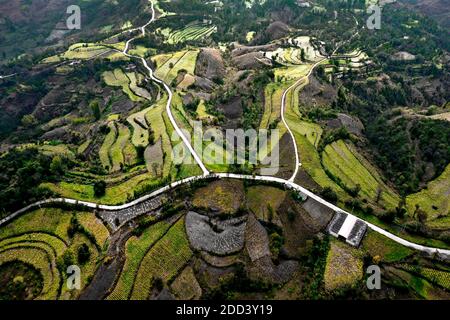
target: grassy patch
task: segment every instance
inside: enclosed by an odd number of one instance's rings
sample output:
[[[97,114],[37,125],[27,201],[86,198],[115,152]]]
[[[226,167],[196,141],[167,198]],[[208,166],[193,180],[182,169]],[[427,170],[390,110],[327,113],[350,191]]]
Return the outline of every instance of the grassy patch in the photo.
[[[46,187],[66,198],[70,198],[79,200],[94,201],[103,204],[112,205],[123,204],[133,197],[134,191],[140,187],[149,183],[156,183],[149,173],[139,175],[135,176],[124,182],[110,187],[107,187],[105,196],[97,199],[94,195],[93,185],[82,184],[66,182],[54,183],[45,183],[41,185]]]
[[[271,221],[277,218],[276,216],[276,212],[278,208],[284,200],[286,196],[286,191],[274,187],[264,186],[254,186],[249,188],[246,195],[247,205],[248,209],[253,212],[258,219],[265,221]]]
[[[450,195],[450,165],[448,165],[442,175],[428,184],[427,188],[415,194],[413,194],[407,197],[407,205],[409,213],[412,214],[415,210],[415,206],[417,205],[428,214],[428,219],[430,224],[433,224],[439,227],[446,227],[450,226],[450,221],[448,217],[450,213],[450,203],[449,199]],[[447,218],[441,219],[442,216],[447,216]]]
[[[399,261],[405,258],[414,252],[410,249],[401,245],[390,239],[378,233],[373,231],[369,231],[366,236],[363,240],[362,245],[363,250],[367,251],[372,257],[380,256],[381,260],[387,262],[394,262]]]
[[[124,300],[128,299],[132,289],[139,266],[142,260],[147,253],[150,247],[163,236],[166,231],[170,228],[171,224],[165,221],[162,221],[151,226],[145,230],[141,236],[137,237],[133,237],[128,240],[126,244],[126,260],[118,281],[113,291],[108,298],[110,300]]]
[[[372,202],[376,201],[378,190],[382,190],[381,197],[379,203],[385,207],[390,209],[394,208],[398,205],[400,198],[382,180],[375,168],[372,167],[368,161],[364,159],[361,155],[357,153],[356,148],[352,145],[340,140],[327,146],[322,154],[323,163],[326,169],[330,171],[332,175],[340,179],[345,186],[354,190],[358,184],[361,188],[359,195],[363,198],[365,198]]]
[[[363,261],[360,252],[356,249],[351,247],[345,243],[333,239],[330,244],[330,249],[328,253],[326,266],[325,269],[324,279],[325,289],[329,291],[344,287],[350,287],[358,282],[363,277]]]
[[[121,87],[123,92],[129,97],[131,101],[142,101],[143,99],[135,94],[130,88],[131,82],[129,78],[122,70],[117,68],[113,71],[105,71],[102,76],[106,84],[110,86],[117,87]],[[136,87],[136,83],[132,86]]]

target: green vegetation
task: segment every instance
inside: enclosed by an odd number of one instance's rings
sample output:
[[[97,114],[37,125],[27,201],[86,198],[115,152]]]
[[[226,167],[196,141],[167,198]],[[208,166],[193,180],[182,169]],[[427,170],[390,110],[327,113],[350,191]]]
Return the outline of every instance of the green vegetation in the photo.
[[[182,43],[188,41],[194,41],[206,38],[208,37],[218,29],[215,26],[205,25],[198,24],[200,25],[191,25],[184,28],[173,31],[169,29],[161,30],[161,34],[167,35],[167,43],[171,44],[175,44]]]
[[[111,300],[123,300],[128,299],[131,293],[137,272],[142,260],[145,256],[150,248],[164,235],[171,226],[168,222],[163,221],[155,224],[149,227],[138,237],[135,236],[129,239],[126,244],[126,260],[119,279],[112,293],[107,298]]]
[[[136,300],[146,299],[149,293],[155,279],[161,279],[165,284],[175,277],[183,268],[193,254],[191,250],[185,233],[184,218],[182,218],[173,226],[169,230],[164,237],[155,244],[146,254],[141,263],[134,283],[131,299]]]
[[[65,286],[61,286],[66,277],[66,267],[75,263],[76,258],[82,270],[82,287],[86,286],[96,269],[97,263],[101,253],[100,245],[104,245],[109,235],[108,231],[92,213],[82,212],[76,215],[64,210],[49,208],[26,213],[0,229],[0,263],[19,261],[31,265],[43,276],[43,288],[37,299],[75,299],[80,292],[69,292]],[[78,222],[78,216],[82,222]]]
[[[107,187],[106,190],[105,195],[100,198],[97,198],[94,193],[94,186],[90,184],[82,184],[63,181],[59,183],[45,183],[41,185],[60,195],[67,198],[97,202],[111,205],[122,204],[134,198],[134,192],[147,185],[158,184],[158,181],[152,180],[152,176],[147,173],[135,176],[119,184]]]
[[[109,130],[103,143],[100,149],[99,154],[100,160],[104,168],[108,171],[112,170],[113,168],[110,157],[110,150],[116,139],[117,135],[117,130],[116,126],[114,122],[110,122],[108,125]]]
[[[18,261],[11,261],[0,265],[0,300],[7,301],[16,300],[31,300],[38,296],[43,291],[43,277],[33,265]]]
[[[337,180],[339,184],[347,189],[359,191],[355,193],[361,197],[390,209],[396,208],[400,199],[382,180],[374,167],[357,152],[355,147],[351,144],[346,144],[342,139],[327,146],[322,154],[323,163],[325,167],[333,177]]]
[[[158,78],[164,81],[169,84],[175,79],[180,71],[185,70],[187,73],[192,74],[194,73],[198,52],[197,50],[191,50],[187,51],[182,51],[174,53],[167,61],[167,55],[153,57],[152,60],[156,62],[157,68],[155,74]]]
[[[448,217],[450,213],[450,203],[448,199],[450,194],[450,164],[445,170],[443,174],[436,179],[430,182],[426,188],[419,192],[408,196],[407,201],[408,212],[412,215],[416,212],[416,206],[417,206],[428,214],[428,222],[432,227],[445,228],[449,226],[449,222]]]
[[[371,257],[379,257],[383,261],[390,263],[400,261],[409,256],[414,252],[412,250],[399,244],[380,234],[372,231],[369,231],[363,241],[362,246],[363,250],[369,253]]]
[[[124,93],[129,97],[131,101],[141,101],[144,99],[137,95],[132,89],[133,87],[136,91],[137,85],[136,81],[136,77],[133,73],[132,81],[121,69],[116,69],[113,71],[107,71],[103,73],[103,78],[106,84],[110,86],[117,87],[121,87]]]

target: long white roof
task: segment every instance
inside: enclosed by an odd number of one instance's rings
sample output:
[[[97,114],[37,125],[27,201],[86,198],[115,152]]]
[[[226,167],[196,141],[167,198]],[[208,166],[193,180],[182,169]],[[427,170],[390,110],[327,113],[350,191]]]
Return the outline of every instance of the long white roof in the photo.
[[[355,225],[357,221],[357,219],[355,216],[349,215],[348,215],[341,228],[338,235],[343,237],[346,239],[348,239],[352,230]]]

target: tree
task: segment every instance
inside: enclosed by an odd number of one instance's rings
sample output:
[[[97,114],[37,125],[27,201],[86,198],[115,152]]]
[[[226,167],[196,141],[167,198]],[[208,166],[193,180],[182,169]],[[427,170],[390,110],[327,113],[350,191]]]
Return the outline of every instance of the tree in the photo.
[[[417,211],[417,217],[419,221],[423,224],[427,221],[428,217],[428,215],[424,210],[420,209],[418,210]]]
[[[94,185],[94,193],[96,197],[101,197],[105,195],[106,189],[106,185],[105,181],[97,181]]]
[[[336,203],[338,199],[338,197],[336,193],[330,188],[332,187],[325,187],[321,193],[321,196],[327,200],[328,201],[333,202],[331,203]]]
[[[28,115],[23,116],[21,121],[23,126],[30,128],[35,126],[37,124],[37,120],[36,119],[32,114],[28,114]]]
[[[50,170],[52,174],[56,175],[60,175],[64,173],[64,169],[65,169],[62,158],[58,155],[57,155],[53,157],[53,158],[50,165]]]
[[[90,253],[89,247],[84,243],[78,248],[78,261],[81,265],[82,264],[86,263],[89,259],[91,254]]]
[[[95,101],[91,101],[90,106],[91,109],[94,116],[96,120],[99,120],[101,116],[101,112],[99,104],[97,100],[93,100]]]
[[[305,62],[306,61],[305,52],[304,48],[301,48],[301,61]]]

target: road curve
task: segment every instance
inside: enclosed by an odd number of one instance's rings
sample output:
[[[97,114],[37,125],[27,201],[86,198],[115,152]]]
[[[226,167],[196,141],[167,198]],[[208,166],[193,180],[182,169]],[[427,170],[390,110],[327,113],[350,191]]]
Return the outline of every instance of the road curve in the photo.
[[[151,193],[126,204],[117,206],[111,206],[65,198],[50,199],[37,202],[26,207],[0,220],[0,227],[8,223],[25,212],[53,204],[63,203],[80,206],[92,209],[108,211],[115,211],[129,208],[147,200],[153,198],[179,186],[191,183],[192,182],[214,178],[224,179],[224,178],[278,183],[291,189],[296,190],[302,193],[334,211],[338,211],[343,212],[360,220],[366,223],[370,229],[387,237],[400,244],[415,250],[431,255],[437,254],[440,257],[446,260],[450,260],[450,250],[424,246],[409,241],[399,237],[375,225],[357,217],[352,214],[341,209],[301,186],[291,181],[280,178],[265,176],[256,176],[226,173],[213,173],[211,174],[191,177],[174,182]]]
[[[289,133],[291,137],[294,147],[296,160],[294,173],[292,177],[288,180],[293,183],[298,173],[299,169],[301,165],[300,160],[298,149],[294,135],[285,118],[285,113],[286,99],[288,93],[293,89],[298,86],[301,82],[310,77],[315,68],[327,58],[323,58],[312,66],[308,74],[302,77],[284,91],[282,96],[281,107],[281,115],[282,121]]]
[[[127,56],[131,58],[135,58],[141,60],[145,68],[148,70],[150,79],[155,82],[163,86],[168,94],[168,100],[166,105],[166,109],[169,119],[178,135],[179,135],[192,156],[201,169],[204,175],[208,175],[209,172],[199,156],[192,146],[189,140],[180,128],[176,122],[171,110],[171,106],[173,98],[173,94],[170,88],[166,83],[159,79],[154,76],[154,72],[149,66],[145,58],[128,54],[129,46],[131,42],[137,38],[145,35],[146,30],[145,28],[152,23],[155,19],[155,13],[154,6],[152,1],[150,1],[151,5],[152,16],[151,20],[141,27],[129,31],[141,30],[142,35],[133,38],[128,40],[122,53]]]

